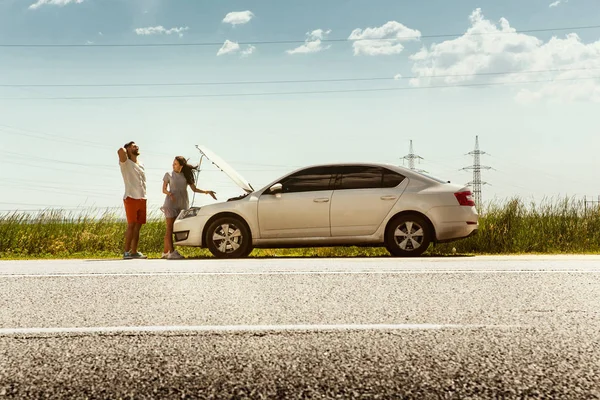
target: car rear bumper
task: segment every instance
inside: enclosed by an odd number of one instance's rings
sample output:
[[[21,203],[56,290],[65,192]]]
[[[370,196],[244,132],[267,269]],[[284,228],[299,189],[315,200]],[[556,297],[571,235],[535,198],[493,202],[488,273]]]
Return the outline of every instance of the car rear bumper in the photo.
[[[436,243],[447,243],[459,240],[468,238],[473,236],[477,234],[478,232],[478,228],[473,229],[468,235],[461,237],[456,237],[448,239],[442,240],[437,240]]]
[[[440,243],[457,240],[469,237],[477,232],[479,227],[478,221],[479,217],[475,207],[456,206],[450,206],[448,207],[437,207],[432,209],[428,212],[428,216],[433,223],[436,231],[436,242]]]
[[[474,234],[478,231],[478,225],[468,224],[465,222],[455,222],[451,223],[444,223],[436,229],[436,235],[437,237],[436,242],[440,243],[452,241],[466,238]]]

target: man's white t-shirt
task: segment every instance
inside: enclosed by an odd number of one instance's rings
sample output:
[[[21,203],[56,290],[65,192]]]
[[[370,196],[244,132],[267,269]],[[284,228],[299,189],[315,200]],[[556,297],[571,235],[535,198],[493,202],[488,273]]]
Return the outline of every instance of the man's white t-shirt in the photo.
[[[136,163],[129,159],[124,162],[119,162],[125,186],[125,192],[123,198],[130,197],[134,199],[146,199],[146,179],[144,166],[140,163]]]

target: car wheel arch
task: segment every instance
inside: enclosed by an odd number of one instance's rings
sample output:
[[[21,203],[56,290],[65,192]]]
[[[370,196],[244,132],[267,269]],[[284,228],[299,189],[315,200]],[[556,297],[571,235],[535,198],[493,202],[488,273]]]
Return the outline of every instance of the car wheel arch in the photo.
[[[203,229],[202,236],[203,241],[201,246],[206,248],[208,240],[207,235],[208,233],[208,229],[212,223],[216,220],[220,218],[225,218],[227,217],[239,219],[245,226],[250,234],[250,239],[252,242],[252,231],[248,223],[245,218],[240,215],[236,213],[230,212],[222,212],[212,216],[205,224]]]
[[[391,216],[387,222],[385,227],[384,232],[388,229],[389,225],[397,218],[401,216],[408,215],[414,215],[418,216],[422,218],[427,222],[432,233],[432,237],[431,240],[433,243],[437,242],[437,235],[435,227],[433,223],[429,217],[421,212],[413,210],[405,210],[395,214]]]

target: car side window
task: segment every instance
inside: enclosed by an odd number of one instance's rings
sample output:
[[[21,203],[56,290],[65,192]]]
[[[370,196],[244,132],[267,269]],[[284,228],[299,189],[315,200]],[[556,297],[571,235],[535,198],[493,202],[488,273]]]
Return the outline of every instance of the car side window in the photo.
[[[336,182],[336,190],[366,189],[383,188],[388,188],[395,187],[406,178],[400,174],[385,168],[374,166],[347,166],[342,169],[342,172]]]
[[[383,168],[383,176],[382,187],[385,188],[390,188],[398,186],[401,182],[403,182],[406,177],[394,171],[388,170],[390,169]]]
[[[283,186],[283,193],[292,193],[312,191],[320,191],[333,189],[333,182],[335,178],[335,170],[330,167],[313,167],[298,172],[286,178],[281,182]]]

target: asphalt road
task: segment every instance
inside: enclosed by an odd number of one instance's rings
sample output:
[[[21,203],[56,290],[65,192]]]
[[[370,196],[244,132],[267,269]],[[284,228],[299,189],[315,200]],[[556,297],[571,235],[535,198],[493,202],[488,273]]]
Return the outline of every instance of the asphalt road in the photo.
[[[467,398],[600,398],[600,256],[531,257],[473,257],[405,259],[258,259],[231,261],[207,260],[140,260],[0,261],[0,398]]]

